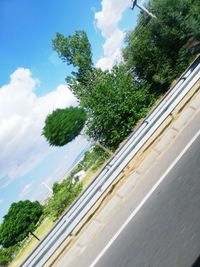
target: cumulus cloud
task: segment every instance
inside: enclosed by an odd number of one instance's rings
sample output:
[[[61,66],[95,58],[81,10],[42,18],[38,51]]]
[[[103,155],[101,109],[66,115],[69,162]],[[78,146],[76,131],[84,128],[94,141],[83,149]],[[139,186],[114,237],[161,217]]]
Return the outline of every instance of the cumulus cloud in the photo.
[[[110,37],[106,39],[106,40],[103,46],[104,54],[102,58],[100,58],[96,65],[96,67],[103,69],[101,70],[111,69],[115,63],[116,64],[122,61],[121,47],[122,47],[123,42],[125,33],[122,31],[118,29],[116,29]]]
[[[68,106],[73,106],[77,105],[76,99],[66,85],[60,85],[51,92],[43,96],[39,97],[33,92],[38,84],[38,81],[33,78],[29,69],[19,68],[11,75],[9,84],[0,87],[0,145],[1,149],[0,160],[0,177],[8,176],[12,179],[24,175],[40,162],[45,156],[53,150],[47,143],[43,136],[41,134],[45,119],[47,115],[57,108],[64,108]]]
[[[101,31],[102,35],[105,39],[105,42],[103,46],[104,54],[102,58],[97,62],[97,67],[103,68],[103,70],[112,68],[114,64],[122,60],[121,49],[123,43],[124,37],[124,31],[120,30],[118,25],[122,18],[122,14],[127,8],[131,6],[130,0],[123,0],[125,1],[117,0],[102,0],[101,4],[102,6],[102,10],[95,13],[95,19],[97,28]]]

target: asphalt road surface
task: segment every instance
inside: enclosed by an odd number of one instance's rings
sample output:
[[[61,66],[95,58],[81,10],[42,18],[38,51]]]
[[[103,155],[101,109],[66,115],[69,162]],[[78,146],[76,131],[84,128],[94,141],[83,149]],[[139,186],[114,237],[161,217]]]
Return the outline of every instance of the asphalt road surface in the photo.
[[[200,129],[200,115],[198,112],[195,117],[191,118],[186,127],[180,132],[176,138],[152,164],[147,173],[146,173],[138,179],[134,187],[125,199],[118,201],[116,207],[110,212],[108,217],[102,222],[100,222],[94,236],[82,241],[78,240],[70,250],[59,258],[55,265],[57,267],[168,267],[196,267],[200,266]]]
[[[200,137],[198,137],[168,174],[163,182],[159,186],[137,214],[128,224],[112,244],[105,252],[95,265],[97,267],[189,267],[193,264],[200,253]]]

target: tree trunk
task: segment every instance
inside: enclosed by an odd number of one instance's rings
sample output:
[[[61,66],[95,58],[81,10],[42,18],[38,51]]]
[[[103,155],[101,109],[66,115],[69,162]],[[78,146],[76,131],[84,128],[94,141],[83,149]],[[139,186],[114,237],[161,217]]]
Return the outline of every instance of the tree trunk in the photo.
[[[94,140],[90,138],[86,135],[84,133],[80,133],[80,135],[85,137],[86,139],[102,149],[103,150],[112,156],[114,153],[109,149],[105,147],[101,144],[100,145],[99,141],[94,141]]]
[[[97,141],[96,140],[95,145],[97,145],[98,146],[106,152],[111,155],[115,154],[110,150],[102,145]]]
[[[41,240],[32,232],[30,232],[34,238],[35,237],[39,242]]]

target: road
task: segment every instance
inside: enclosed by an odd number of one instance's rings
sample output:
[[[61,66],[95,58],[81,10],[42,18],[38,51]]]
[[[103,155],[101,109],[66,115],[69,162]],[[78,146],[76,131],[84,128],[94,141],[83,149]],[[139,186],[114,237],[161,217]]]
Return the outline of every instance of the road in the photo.
[[[99,225],[95,235],[82,247],[78,244],[58,261],[54,266],[105,267],[190,267],[194,264],[200,253],[200,133],[199,129],[200,121],[200,114],[198,113],[178,135],[176,139],[168,148],[164,153],[162,153],[154,163],[151,169],[141,177],[131,193],[117,205],[115,209],[105,221]]]
[[[108,249],[95,266],[98,267],[162,267],[170,267],[174,266],[186,267],[191,266],[197,257],[200,251],[200,137],[197,139],[169,173],[159,187],[155,190],[153,194],[143,207],[120,234],[112,245]]]

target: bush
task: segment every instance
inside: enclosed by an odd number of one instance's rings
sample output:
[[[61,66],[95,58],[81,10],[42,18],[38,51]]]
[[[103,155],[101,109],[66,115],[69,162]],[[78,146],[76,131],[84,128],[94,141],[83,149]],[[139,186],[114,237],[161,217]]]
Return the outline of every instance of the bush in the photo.
[[[82,190],[82,183],[73,184],[72,181],[71,177],[66,179],[61,183],[59,185],[58,190],[54,190],[54,192],[53,196],[45,207],[44,211],[45,215],[50,215],[55,220],[59,218],[59,217],[64,211],[74,200],[79,194]]]

